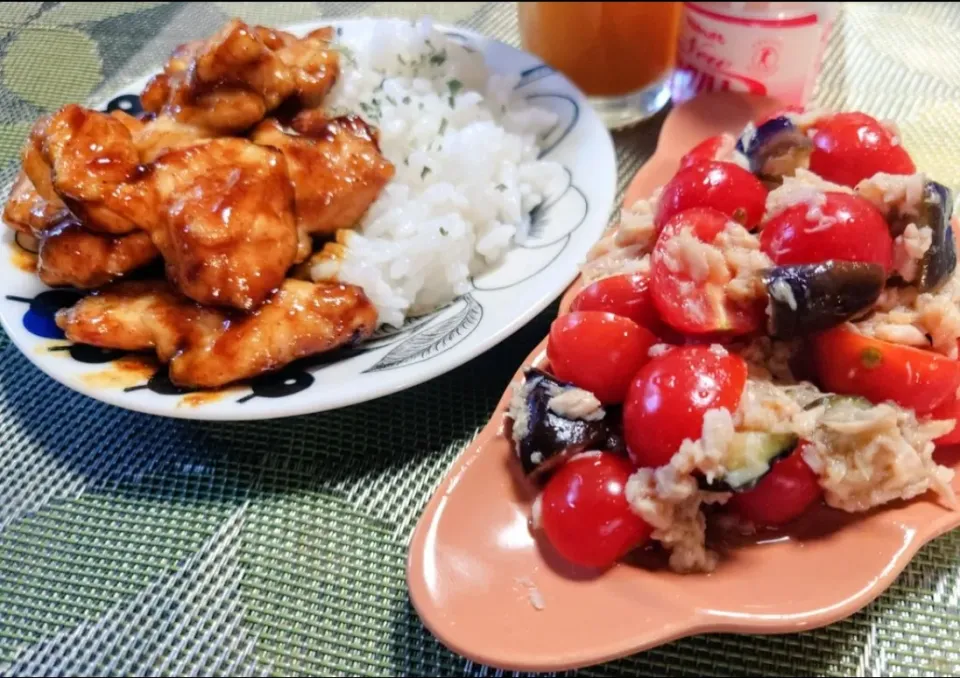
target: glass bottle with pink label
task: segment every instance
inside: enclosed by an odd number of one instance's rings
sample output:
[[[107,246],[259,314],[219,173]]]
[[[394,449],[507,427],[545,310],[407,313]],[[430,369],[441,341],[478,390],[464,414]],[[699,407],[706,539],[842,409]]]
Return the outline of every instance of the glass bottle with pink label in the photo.
[[[839,9],[839,3],[817,2],[685,2],[683,9],[677,53],[677,69],[670,87],[674,102],[683,101],[702,91],[730,90],[774,97],[787,106],[805,106],[813,92],[827,42]]]

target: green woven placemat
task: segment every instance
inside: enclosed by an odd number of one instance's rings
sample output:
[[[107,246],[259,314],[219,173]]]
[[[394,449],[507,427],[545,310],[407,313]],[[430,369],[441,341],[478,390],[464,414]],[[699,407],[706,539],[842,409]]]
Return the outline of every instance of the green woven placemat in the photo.
[[[0,673],[18,675],[83,674],[494,674],[447,651],[423,627],[409,605],[404,579],[405,548],[419,512],[457,453],[485,422],[518,363],[545,333],[553,308],[504,343],[460,369],[407,392],[341,411],[265,423],[221,424],[166,420],[116,409],[76,395],[39,373],[3,336],[0,343]],[[32,3],[0,4],[0,180],[9,181],[23,137],[36,115],[65,103],[103,94],[157,66],[175,44],[211,33],[229,16],[276,24],[324,16],[433,14],[517,44],[514,6],[488,3]],[[888,592],[860,614],[826,629],[779,637],[713,636],[684,640],[626,660],[582,671],[581,675],[745,674],[914,675],[960,672],[960,535],[947,535],[925,548]],[[899,120],[907,143],[923,167],[956,188],[960,180],[960,7],[928,4],[850,5],[834,34],[817,98],[825,107],[862,109]],[[658,120],[616,136],[622,185],[654,148]]]

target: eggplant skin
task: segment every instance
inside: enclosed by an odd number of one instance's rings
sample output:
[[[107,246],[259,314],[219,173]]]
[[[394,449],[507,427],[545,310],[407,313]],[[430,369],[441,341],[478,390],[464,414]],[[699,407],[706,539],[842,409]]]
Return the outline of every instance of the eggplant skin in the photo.
[[[951,191],[943,185],[933,181],[927,181],[924,186],[923,201],[921,211],[922,220],[933,232],[932,244],[923,257],[916,282],[918,289],[922,292],[932,292],[937,290],[951,278],[957,266],[956,246],[951,221],[953,202]]]
[[[781,266],[763,271],[762,276],[768,295],[768,333],[776,339],[789,339],[825,330],[840,324],[871,308],[883,290],[886,276],[884,268],[878,264],[830,260],[815,264]]]
[[[590,449],[605,449],[614,437],[606,418],[593,421],[566,418],[550,410],[548,406],[551,397],[564,390],[574,388],[573,384],[560,381],[542,370],[531,368],[526,372],[523,387],[525,394],[520,405],[524,408],[526,416],[526,432],[513,442],[524,473],[530,476],[539,476],[562,463],[571,456]],[[511,412],[515,427],[518,413]]]
[[[738,140],[737,149],[747,157],[752,172],[762,178],[777,181],[783,176],[792,176],[798,167],[806,169],[809,165],[809,159],[813,149],[812,141],[786,115],[770,119],[758,127],[747,145],[742,138]]]
[[[618,405],[605,406],[606,415],[604,421],[607,427],[607,434],[606,441],[600,449],[627,458],[628,454],[625,440],[623,434],[623,421],[622,406]]]

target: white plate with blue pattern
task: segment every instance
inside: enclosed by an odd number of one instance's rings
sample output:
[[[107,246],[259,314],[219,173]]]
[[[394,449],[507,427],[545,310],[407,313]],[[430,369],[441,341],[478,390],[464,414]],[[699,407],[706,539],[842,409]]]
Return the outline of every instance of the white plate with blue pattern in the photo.
[[[359,403],[412,387],[442,374],[483,353],[516,331],[557,298],[576,277],[580,263],[607,226],[616,191],[616,161],[610,135],[577,88],[535,57],[507,45],[466,30],[444,27],[443,32],[483,53],[490,72],[521,75],[517,89],[540,106],[554,112],[560,121],[540,140],[543,157],[563,165],[568,182],[533,211],[530,239],[510,251],[499,266],[473,279],[473,290],[431,315],[410,319],[401,329],[385,328],[360,345],[296,362],[278,371],[215,393],[183,391],[171,385],[163,368],[154,371],[121,352],[68,343],[54,321],[56,311],[77,301],[80,292],[49,289],[19,263],[25,258],[9,229],[2,235],[0,270],[6,285],[0,301],[0,323],[21,352],[45,373],[74,390],[113,405],[157,415],[210,420],[251,420],[307,414]],[[138,95],[148,76],[120,91],[100,108],[134,110],[139,107]],[[300,23],[286,29],[298,35],[331,22],[345,32],[361,29],[358,21]]]

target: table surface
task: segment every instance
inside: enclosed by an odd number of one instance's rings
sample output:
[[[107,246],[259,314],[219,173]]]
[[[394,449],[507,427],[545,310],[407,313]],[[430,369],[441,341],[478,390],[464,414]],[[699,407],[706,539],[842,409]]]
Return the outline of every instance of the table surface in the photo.
[[[0,335],[0,597],[0,674],[71,674],[493,674],[447,651],[425,630],[409,603],[404,580],[405,547],[421,508],[458,452],[486,421],[516,366],[545,333],[553,308],[498,347],[443,377],[405,392],[341,411],[263,423],[225,424],[167,420],[120,410],[74,394],[43,375]],[[175,44],[210,34],[230,16],[275,25],[320,17],[433,15],[518,44],[513,3],[77,3],[23,2],[0,5],[0,180],[10,181],[24,136],[36,116],[71,101],[106,95],[120,84],[157,68]],[[781,637],[710,636],[688,639],[621,661],[581,671],[581,675],[732,674],[916,675],[960,672],[960,534],[950,534],[925,547],[887,593],[862,612],[829,628]],[[960,180],[960,4],[848,4],[832,39],[815,101],[828,109],[856,108],[897,121],[918,165],[956,189]],[[660,118],[616,136],[621,188],[654,147]]]

